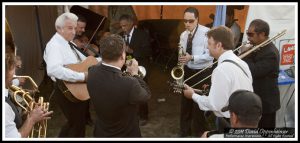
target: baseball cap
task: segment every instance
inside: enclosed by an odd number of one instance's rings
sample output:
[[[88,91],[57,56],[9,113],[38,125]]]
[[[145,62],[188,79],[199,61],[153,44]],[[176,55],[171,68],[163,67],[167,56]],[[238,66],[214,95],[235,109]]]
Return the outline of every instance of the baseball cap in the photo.
[[[247,90],[238,90],[233,93],[232,94],[229,99],[229,104],[221,109],[222,112],[225,112],[229,110],[240,116],[246,117],[249,118],[257,118],[261,116],[262,112],[262,102],[259,96],[252,92]]]

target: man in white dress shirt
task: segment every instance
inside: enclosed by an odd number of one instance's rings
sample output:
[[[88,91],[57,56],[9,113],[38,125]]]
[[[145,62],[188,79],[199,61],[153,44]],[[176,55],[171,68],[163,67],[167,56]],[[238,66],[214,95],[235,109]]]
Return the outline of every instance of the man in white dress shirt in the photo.
[[[186,53],[185,56],[182,56],[178,59],[180,63],[185,65],[184,68],[184,79],[186,79],[197,72],[212,64],[213,62],[213,57],[210,56],[207,46],[207,38],[205,34],[210,29],[197,23],[199,22],[199,13],[197,9],[193,7],[188,7],[184,12],[184,22],[186,30],[180,35],[180,43]],[[204,131],[208,129],[208,124],[205,119],[204,114],[191,99],[186,98],[182,95],[181,102],[180,125],[180,131],[179,136],[184,137],[192,135],[195,136],[200,136]],[[212,70],[210,69],[203,72],[191,80],[187,82],[188,85],[192,85],[207,76],[211,74]],[[207,81],[199,85],[199,89],[205,84],[209,84],[209,79]]]
[[[228,110],[227,112],[221,112],[222,107],[228,104],[228,100],[231,94],[235,91],[239,89],[243,89],[253,91],[252,82],[252,76],[250,71],[248,65],[233,53],[233,35],[230,29],[224,26],[220,26],[210,30],[207,34],[208,40],[208,46],[210,55],[219,60],[218,61],[218,65],[213,71],[211,79],[211,88],[208,96],[199,95],[194,92],[192,88],[186,85],[184,92],[185,97],[192,99],[198,104],[200,109],[206,111],[213,111],[217,118],[217,128],[221,130],[221,126],[218,121],[224,120],[220,118],[225,118],[228,122],[230,117]],[[246,101],[240,101],[243,102],[248,102]]]
[[[55,34],[47,44],[44,53],[44,59],[46,63],[47,67],[47,73],[55,83],[56,93],[54,95],[55,99],[60,107],[62,111],[67,119],[67,122],[63,125],[58,137],[85,137],[85,132],[86,114],[88,103],[87,101],[77,102],[72,102],[66,98],[63,94],[61,90],[61,86],[58,86],[58,84],[62,83],[61,80],[72,82],[82,82],[86,81],[87,77],[87,72],[77,72],[63,66],[70,64],[75,64],[81,62],[87,58],[81,53],[73,46],[71,46],[70,41],[72,41],[75,35],[75,30],[77,23],[78,18],[75,14],[71,13],[64,13],[56,19],[55,26],[57,32]]]

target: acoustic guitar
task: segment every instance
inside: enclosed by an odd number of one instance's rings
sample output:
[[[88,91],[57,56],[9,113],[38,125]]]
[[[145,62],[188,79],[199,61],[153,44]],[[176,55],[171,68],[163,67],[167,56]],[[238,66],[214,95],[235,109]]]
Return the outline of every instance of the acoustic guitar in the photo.
[[[63,81],[68,90],[63,91],[64,95],[71,101],[74,102],[85,101],[89,99],[90,97],[87,89],[87,85],[86,82],[71,82]],[[89,67],[93,65],[96,65],[98,62],[96,58],[92,56],[88,56],[85,60],[80,63],[76,64],[71,64],[64,66],[74,71],[81,72],[87,72]],[[69,92],[72,94],[67,94],[67,92]]]

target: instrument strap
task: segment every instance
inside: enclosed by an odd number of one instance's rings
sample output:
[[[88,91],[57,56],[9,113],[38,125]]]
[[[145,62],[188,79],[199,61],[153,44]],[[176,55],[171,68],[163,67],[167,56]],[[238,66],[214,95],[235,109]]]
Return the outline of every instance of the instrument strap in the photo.
[[[245,71],[240,65],[235,62],[231,60],[225,60],[221,63],[226,62],[233,63],[234,64],[240,68],[248,78],[249,78],[249,77]]]
[[[77,50],[80,51],[83,55],[87,57],[88,55],[79,49],[75,44],[73,44],[72,42],[69,42],[69,44],[74,53],[74,52],[77,58],[79,61],[82,61],[82,60],[78,54],[75,49],[76,48]],[[74,47],[76,47],[74,48]]]

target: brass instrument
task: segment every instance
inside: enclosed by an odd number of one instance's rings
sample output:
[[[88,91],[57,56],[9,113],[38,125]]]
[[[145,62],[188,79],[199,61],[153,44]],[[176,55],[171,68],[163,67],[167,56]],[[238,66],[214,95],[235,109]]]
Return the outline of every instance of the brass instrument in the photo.
[[[251,48],[247,51],[240,55],[239,58],[241,58],[241,59],[252,53],[254,51],[261,47],[263,47],[277,39],[282,36],[285,35],[287,30],[286,29],[284,30],[273,37],[266,40],[260,44],[255,46]],[[211,65],[196,73],[184,81],[184,83],[189,80],[195,76],[199,74],[205,70],[209,67],[216,63],[217,63],[217,61],[215,62]],[[208,76],[195,84],[190,87],[195,87],[197,85],[201,83],[207,79],[211,77],[211,75]],[[240,47],[235,50],[234,51],[238,50],[246,44],[242,44]]]
[[[43,110],[44,111],[48,111],[49,107],[49,102],[44,102],[43,97],[39,97],[38,102],[36,102],[34,97],[33,97],[32,93],[28,92],[21,88],[14,85],[11,85],[9,88],[9,92],[10,92],[14,103],[24,111],[24,114],[27,114],[34,109],[34,107],[36,104],[42,106]],[[45,138],[46,136],[47,124],[47,120],[43,120],[33,126],[33,128],[31,131],[31,135],[28,137],[33,138],[35,137],[40,138]],[[39,92],[38,89],[38,87],[31,77],[27,76],[17,76],[13,78],[17,78],[20,77],[24,78],[29,79],[33,87],[33,90],[37,92]],[[37,128],[39,129],[34,129]]]
[[[273,37],[266,40],[260,44],[256,46],[251,48],[247,51],[243,53],[238,57],[241,58],[241,59],[245,57],[254,51],[261,47],[265,46],[271,42],[277,39],[285,34],[287,30],[286,29],[284,30]],[[179,86],[179,88],[183,89],[184,82],[185,83],[189,80],[201,73],[212,66],[218,62],[216,60],[214,63],[210,65],[198,72],[191,76],[185,80],[183,81],[182,85],[177,85],[175,85],[175,92],[178,92],[178,86]],[[200,81],[189,87],[193,87],[192,88],[206,80],[212,76],[210,75]],[[245,46],[245,45],[249,43],[250,42],[243,42],[241,46],[240,46],[234,50],[232,51],[234,52],[240,49]],[[176,81],[176,76],[175,78],[172,76]],[[171,74],[172,75],[173,70],[173,68]],[[182,92],[180,91],[179,91],[180,93]]]
[[[172,69],[171,74],[172,78],[175,80],[174,83],[171,83],[171,86],[173,86],[174,92],[177,93],[181,93],[181,92],[184,87],[183,76],[184,78],[184,64],[183,64],[178,61],[177,66],[176,66]],[[185,53],[181,44],[179,42],[178,47],[178,58],[185,55]]]
[[[183,68],[184,64],[183,64],[178,61],[177,66],[174,67],[171,72],[171,75],[173,79],[178,80],[182,79],[184,76],[184,70]],[[185,55],[185,51],[184,53],[183,48],[181,44],[179,42],[178,49],[178,57],[180,57],[184,55]]]
[[[138,75],[140,78],[144,78],[146,75],[146,69],[142,66],[138,66],[139,71],[138,69]],[[132,63],[132,61],[130,60],[134,59],[130,56],[127,56],[126,59],[127,59],[126,66],[133,64]],[[128,72],[127,69],[123,72],[123,76],[132,76],[131,73]]]
[[[46,138],[47,128],[47,120],[43,120],[39,122],[40,123],[35,124],[31,132],[31,136],[30,136],[31,138],[35,137],[40,138]],[[42,106],[43,110],[44,111],[48,111],[49,107],[49,102],[44,102],[44,101],[43,97],[39,97],[38,102],[37,104],[41,106]],[[31,109],[32,111],[34,107],[32,103]]]

